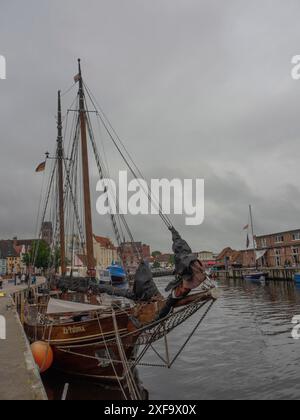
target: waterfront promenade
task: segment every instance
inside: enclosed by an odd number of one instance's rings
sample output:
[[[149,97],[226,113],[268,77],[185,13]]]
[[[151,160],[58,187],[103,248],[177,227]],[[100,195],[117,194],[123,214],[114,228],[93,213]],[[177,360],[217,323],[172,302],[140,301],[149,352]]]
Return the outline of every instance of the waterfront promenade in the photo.
[[[4,296],[0,297],[0,309],[0,315],[4,317],[6,321],[6,340],[0,340],[0,400],[46,400],[47,398],[39,373],[36,367],[31,353],[30,348],[18,315],[12,303],[11,295],[18,292],[21,292],[27,288],[27,285],[19,286],[14,286],[5,282],[3,290],[0,290],[0,296],[3,292]],[[38,278],[37,285],[44,284],[44,278]]]

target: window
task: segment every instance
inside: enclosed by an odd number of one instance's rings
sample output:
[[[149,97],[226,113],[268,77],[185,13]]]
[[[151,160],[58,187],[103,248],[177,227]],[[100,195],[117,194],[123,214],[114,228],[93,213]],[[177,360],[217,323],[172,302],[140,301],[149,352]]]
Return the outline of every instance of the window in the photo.
[[[299,248],[292,248],[292,252],[293,260],[296,265],[298,265],[300,260],[299,255]]]
[[[284,236],[282,235],[277,235],[275,239],[276,244],[277,243],[281,243],[284,242]]]
[[[300,239],[300,232],[296,232],[298,233],[295,233],[292,235],[293,239],[293,241],[299,241]]]
[[[276,249],[275,252],[275,266],[280,267],[281,265],[281,251],[280,249]]]
[[[261,241],[261,246],[262,248],[266,248],[267,246],[267,238],[262,238]]]

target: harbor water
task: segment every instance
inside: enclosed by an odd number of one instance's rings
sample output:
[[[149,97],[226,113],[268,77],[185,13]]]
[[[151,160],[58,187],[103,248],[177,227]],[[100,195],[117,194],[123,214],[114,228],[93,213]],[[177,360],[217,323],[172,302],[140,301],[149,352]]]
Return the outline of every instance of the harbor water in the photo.
[[[172,369],[148,367],[140,366],[138,370],[141,386],[145,389],[144,396],[154,400],[193,399],[300,399],[300,341],[292,339],[292,318],[300,313],[300,289],[292,282],[268,282],[265,286],[241,280],[223,280],[218,282],[223,295],[215,304]],[[67,378],[53,371],[43,377],[49,399],[60,399],[63,392],[64,384],[69,383],[68,399],[121,399],[122,395],[117,388],[113,389],[72,378]],[[172,333],[169,337],[169,345],[171,356],[175,354],[199,320],[202,312],[199,312]],[[151,349],[143,361],[149,364],[162,364]],[[161,277],[156,281],[162,291],[170,279]],[[164,353],[164,343],[156,343],[155,348]]]

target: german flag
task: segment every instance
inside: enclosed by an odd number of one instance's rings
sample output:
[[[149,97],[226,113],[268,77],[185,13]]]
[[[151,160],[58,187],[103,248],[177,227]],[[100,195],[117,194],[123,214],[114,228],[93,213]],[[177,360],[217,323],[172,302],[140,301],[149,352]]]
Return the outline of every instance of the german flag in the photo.
[[[41,163],[40,163],[36,169],[35,173],[36,171],[36,173],[43,172],[45,171],[46,165],[46,161]]]

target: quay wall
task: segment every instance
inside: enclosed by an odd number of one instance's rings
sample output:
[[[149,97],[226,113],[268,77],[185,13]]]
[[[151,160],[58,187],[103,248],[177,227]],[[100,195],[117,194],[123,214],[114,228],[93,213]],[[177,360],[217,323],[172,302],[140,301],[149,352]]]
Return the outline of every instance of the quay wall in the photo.
[[[33,287],[21,286],[13,286],[6,284],[0,292],[0,315],[5,319],[6,333],[6,339],[0,339],[0,400],[48,400],[47,396],[38,370],[34,361],[27,338],[23,329],[21,312],[24,308],[25,299],[28,293],[35,293],[39,285],[43,283],[44,279],[39,279],[38,285]]]

